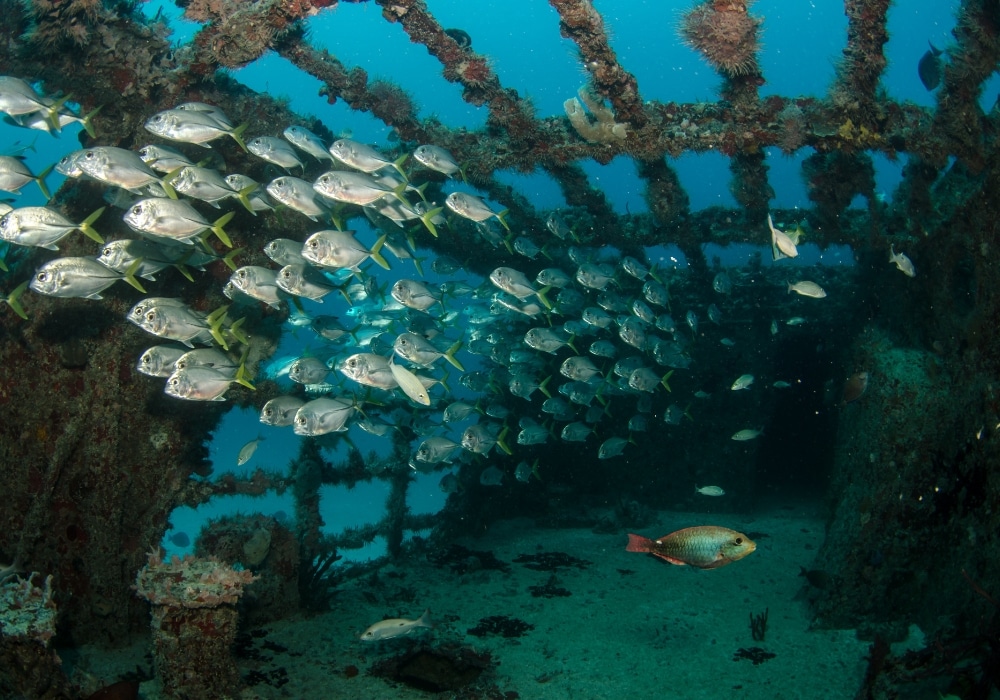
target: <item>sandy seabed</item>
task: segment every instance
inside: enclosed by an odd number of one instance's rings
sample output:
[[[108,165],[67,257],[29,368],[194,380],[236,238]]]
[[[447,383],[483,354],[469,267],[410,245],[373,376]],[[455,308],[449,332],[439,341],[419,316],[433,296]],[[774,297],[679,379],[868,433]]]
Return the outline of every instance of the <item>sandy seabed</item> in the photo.
[[[639,533],[655,538],[686,526],[714,524],[733,528],[757,538],[757,552],[724,568],[705,571],[670,565],[649,555],[625,552],[626,534],[596,534],[586,529],[538,529],[528,520],[498,522],[485,536],[460,543],[472,550],[488,550],[510,566],[509,571],[475,568],[462,574],[421,560],[381,570],[375,578],[357,579],[336,592],[330,613],[267,624],[253,643],[259,658],[240,662],[244,678],[252,671],[271,680],[245,689],[240,698],[314,698],[401,699],[456,696],[452,691],[434,694],[368,674],[374,663],[421,645],[462,645],[490,654],[496,666],[477,682],[494,685],[494,695],[471,694],[467,697],[504,697],[531,699],[756,698],[772,700],[852,699],[863,679],[869,643],[857,639],[853,630],[810,629],[811,615],[799,566],[810,567],[824,535],[821,520],[792,510],[763,517],[662,513],[657,524]],[[417,617],[428,607],[437,625],[404,638],[377,643],[360,642],[359,633],[384,617]],[[535,626],[518,638],[471,636],[467,631],[488,616],[509,616]],[[558,551],[591,563],[587,567],[538,572],[513,561],[517,556]],[[765,641],[752,640],[749,617],[770,610]],[[549,584],[570,591],[569,597],[533,597],[528,587]],[[758,647],[775,656],[757,664],[735,656],[738,650]],[[143,698],[159,698],[155,680],[142,685]],[[84,656],[79,661],[96,673],[102,661]]]

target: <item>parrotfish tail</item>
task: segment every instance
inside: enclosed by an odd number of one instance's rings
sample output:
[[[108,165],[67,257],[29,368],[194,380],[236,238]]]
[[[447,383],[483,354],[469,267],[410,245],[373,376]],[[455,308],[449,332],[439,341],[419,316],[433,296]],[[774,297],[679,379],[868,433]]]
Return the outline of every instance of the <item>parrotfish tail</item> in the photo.
[[[576,348],[573,343],[574,338],[575,340],[575,335],[571,335],[569,339],[567,340],[566,345],[569,347],[578,355],[580,354],[578,350]]]
[[[455,355],[462,346],[462,341],[458,341],[446,351],[444,356],[447,361],[460,371],[465,372],[464,368],[460,362],[455,357]]]
[[[509,446],[505,443],[505,438],[510,428],[504,427],[501,431],[497,437],[496,442],[497,446],[501,448],[502,451],[508,455],[513,455],[512,451]]]
[[[439,236],[436,227],[433,222],[432,219],[442,212],[443,209],[439,207],[430,210],[421,216],[421,221],[432,235],[436,238]]]
[[[625,551],[632,552],[646,553],[651,551],[654,542],[648,538],[630,533],[628,536],[629,540]]]
[[[227,332],[231,337],[249,348],[250,343],[249,338],[242,329],[242,326],[246,320],[245,317],[241,317],[230,326]]]
[[[539,384],[539,390],[548,398],[552,398],[551,393],[547,389],[547,384],[552,380],[552,375],[550,375]]]
[[[408,153],[403,155],[392,163],[393,166],[399,173],[406,183],[409,183],[409,178],[406,172],[402,167],[410,155]],[[421,198],[423,198],[422,191],[420,194]]]
[[[253,209],[248,196],[256,190],[258,186],[254,184],[239,190],[237,197],[244,206],[252,215],[257,216],[257,212]]]
[[[5,301],[14,311],[19,316],[24,320],[28,320],[28,316],[20,303],[19,299],[24,292],[28,287],[30,281],[25,281],[15,288],[10,295],[6,297]]]
[[[249,152],[242,138],[242,135],[249,125],[249,123],[245,123],[235,128],[232,132],[229,132],[231,136],[238,144],[244,152]]]
[[[83,127],[91,138],[96,138],[96,133],[93,127],[92,119],[104,106],[100,105],[82,118],[81,123]]]
[[[390,267],[384,256],[381,255],[380,251],[386,240],[387,236],[384,234],[378,238],[371,250],[370,255],[371,259],[377,263],[381,267],[386,270],[390,270]]]
[[[669,381],[668,381],[674,372],[674,370],[670,370],[661,378],[661,383],[669,393],[671,389],[669,385]]]
[[[211,226],[211,230],[221,242],[229,248],[233,247],[232,242],[228,235],[223,228],[236,214],[232,211],[225,214],[215,221]]]
[[[54,167],[54,164],[44,169],[36,178],[36,182],[46,200],[51,199],[51,195],[46,183],[45,179],[52,171]]]
[[[549,290],[550,292],[551,286],[545,286],[536,292],[536,295],[539,300],[548,310],[552,310],[552,304],[548,299],[546,295]]]
[[[147,293],[139,281],[136,279],[135,274],[142,264],[143,258],[137,258],[129,267],[124,274],[125,281],[143,294]]]
[[[89,216],[80,224],[78,228],[82,232],[88,237],[103,245],[104,240],[98,232],[93,228],[92,224],[102,215],[106,208],[107,207],[101,207]]]
[[[231,269],[231,270],[236,271],[237,267],[235,263],[235,257],[245,249],[241,247],[242,248],[236,248],[232,250],[225,256],[222,259],[225,265]]]
[[[506,220],[509,213],[509,209],[505,209],[500,212],[496,214],[496,217],[503,227],[510,233],[510,228]]]

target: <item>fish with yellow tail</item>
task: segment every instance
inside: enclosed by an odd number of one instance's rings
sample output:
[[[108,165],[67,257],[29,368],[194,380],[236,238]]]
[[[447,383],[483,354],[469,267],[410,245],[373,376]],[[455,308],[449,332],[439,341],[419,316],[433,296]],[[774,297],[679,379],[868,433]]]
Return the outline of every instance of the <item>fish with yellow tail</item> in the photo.
[[[756,543],[742,533],[719,526],[696,526],[679,530],[654,540],[635,534],[629,534],[629,540],[626,551],[650,553],[675,565],[688,565],[703,569],[712,569],[721,567],[745,557],[755,551]]]

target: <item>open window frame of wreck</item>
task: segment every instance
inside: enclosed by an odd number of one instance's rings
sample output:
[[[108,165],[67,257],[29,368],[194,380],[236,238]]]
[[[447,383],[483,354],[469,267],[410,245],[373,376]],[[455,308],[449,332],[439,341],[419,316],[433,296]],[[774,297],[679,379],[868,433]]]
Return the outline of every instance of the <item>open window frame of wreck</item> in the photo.
[[[424,197],[439,204],[450,191],[476,192],[500,212],[510,230],[566,258],[571,246],[653,263],[669,277],[670,313],[698,348],[698,377],[679,368],[671,379],[682,416],[673,444],[626,428],[632,411],[602,419],[601,437],[626,436],[627,478],[598,464],[596,436],[580,447],[550,440],[491,459],[506,475],[500,488],[480,484],[484,461],[466,457],[428,470],[458,480],[442,511],[415,513],[409,506],[413,455],[424,431],[413,402],[394,394],[369,403],[365,413],[391,424],[375,452],[337,436],[302,440],[290,465],[262,451],[250,473],[212,473],[207,443],[230,408],[254,411],[288,388],[265,374],[290,336],[288,310],[246,303],[238,308],[250,338],[243,360],[256,390],[234,385],[224,403],[191,406],[172,399],[133,367],[148,339],[121,321],[137,297],[126,290],[110,292],[103,303],[22,296],[26,320],[6,309],[0,319],[5,380],[0,399],[12,418],[0,422],[8,494],[0,503],[0,554],[24,570],[52,574],[65,633],[74,642],[120,643],[146,624],[146,605],[132,591],[136,575],[165,536],[172,511],[232,495],[290,497],[291,512],[228,516],[207,525],[199,552],[242,560],[259,555],[263,539],[287,555],[282,609],[325,604],[331,585],[407,555],[415,535],[443,539],[503,517],[541,514],[549,488],[570,489],[575,507],[601,509],[636,500],[660,509],[686,503],[707,462],[740,464],[725,471],[733,510],[750,510],[789,484],[828,495],[831,524],[819,558],[846,585],[838,598],[814,602],[826,623],[843,625],[959,614],[981,593],[962,573],[997,581],[997,559],[981,546],[939,562],[902,605],[886,605],[899,581],[890,574],[927,551],[947,551],[956,530],[987,530],[998,489],[985,467],[996,459],[997,402],[992,384],[998,374],[996,228],[998,114],[984,93],[1000,58],[1000,16],[983,0],[957,2],[946,29],[938,84],[922,103],[897,99],[885,88],[885,71],[915,71],[914,65],[887,66],[889,0],[845,0],[843,37],[822,89],[804,98],[768,89],[775,67],[813,53],[776,33],[772,52],[765,14],[741,0],[684,3],[662,28],[671,43],[678,33],[697,63],[698,99],[676,99],[668,86],[688,77],[670,73],[665,92],[649,95],[637,75],[655,68],[630,64],[598,8],[584,0],[550,0],[544,20],[518,31],[560,34],[578,78],[549,110],[525,71],[493,63],[486,38],[454,27],[419,0],[342,3],[313,1],[258,3],[188,1],[183,16],[197,26],[191,39],[175,40],[165,14],[147,15],[133,2],[15,2],[3,16],[2,73],[29,79],[47,96],[71,96],[81,115],[93,112],[93,138],[80,131],[81,143],[137,149],[151,139],[142,124],[153,113],[186,101],[210,102],[256,134],[279,135],[290,123],[308,126],[329,141],[349,129],[318,107],[293,113],[284,86],[244,86],[240,70],[262,60],[284,60],[306,75],[332,110],[366,115],[355,128],[394,161],[422,143],[445,147],[463,167],[460,179],[423,169]],[[465,105],[472,127],[449,125],[426,96],[421,106],[395,78],[396,52],[373,45],[348,61],[309,24],[323,22],[334,33],[360,10],[396,43],[404,42],[448,100]],[[497,264],[536,269],[544,266],[506,249],[504,230],[485,237],[469,222],[454,217],[439,237],[411,224],[415,257],[449,256],[482,281]],[[760,384],[798,380],[809,387],[794,400],[772,391],[746,415],[748,426],[769,428],[751,447],[729,441],[729,382],[751,369]],[[241,264],[267,264],[260,250],[276,234],[301,239],[316,226],[300,216],[238,211],[228,227],[245,251]],[[342,532],[324,530],[322,492],[373,480],[387,485],[382,511]],[[209,312],[228,303],[221,290],[229,272],[219,265],[190,282],[165,272],[154,291]],[[79,222],[93,213],[104,189],[92,181],[72,180],[59,187],[52,204]],[[726,192],[714,185],[718,205],[692,207],[697,182],[683,167],[705,157],[727,164]],[[799,160],[807,207],[779,208],[771,165],[787,155]],[[812,251],[811,265],[772,265],[769,215],[779,230],[800,231]],[[8,246],[2,291],[10,295],[51,254]],[[784,288],[807,272],[829,292],[822,309],[800,324],[802,299]],[[215,149],[227,170],[267,179],[262,162],[226,142]],[[550,467],[529,498],[518,497],[515,468],[536,459]],[[385,555],[350,567],[339,561],[339,552],[384,541]],[[844,381],[863,373],[870,382],[863,401],[845,405]],[[374,241],[378,230],[357,207],[337,213]],[[907,252],[920,277],[900,275],[888,261],[890,250]],[[602,187],[629,170],[635,185],[617,202]],[[62,255],[93,254],[83,237],[65,242]],[[723,409],[699,411],[699,394],[719,394]],[[99,226],[108,237],[126,236],[125,226],[110,217]],[[511,398],[510,435],[526,406]],[[411,260],[392,260],[401,276],[416,274]],[[566,227],[562,240],[547,225],[555,212]],[[694,445],[694,455],[678,461],[674,446]],[[870,566],[873,551],[900,564]],[[712,328],[710,303],[729,325]]]

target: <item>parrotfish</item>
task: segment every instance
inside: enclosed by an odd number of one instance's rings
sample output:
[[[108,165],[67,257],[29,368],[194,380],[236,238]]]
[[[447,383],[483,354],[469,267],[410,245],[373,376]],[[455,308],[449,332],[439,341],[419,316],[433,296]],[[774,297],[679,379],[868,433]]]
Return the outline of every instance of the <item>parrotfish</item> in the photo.
[[[629,534],[629,540],[626,551],[650,553],[675,565],[688,565],[703,569],[712,569],[721,567],[745,557],[755,551],[757,545],[743,533],[719,526],[697,526],[682,529],[654,540],[634,534]]]

